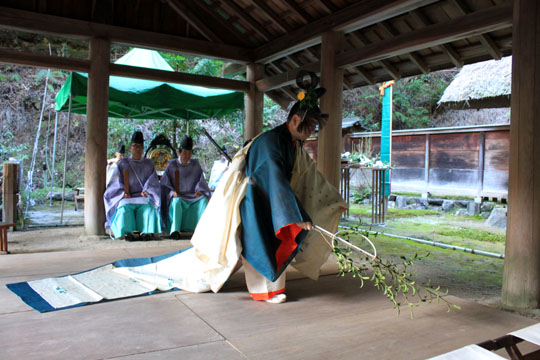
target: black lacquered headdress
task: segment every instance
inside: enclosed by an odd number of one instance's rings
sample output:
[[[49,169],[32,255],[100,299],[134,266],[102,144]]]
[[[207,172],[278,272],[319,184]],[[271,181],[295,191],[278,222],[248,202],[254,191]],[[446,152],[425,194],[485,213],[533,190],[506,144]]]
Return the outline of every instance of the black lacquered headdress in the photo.
[[[296,80],[296,83],[300,90],[297,96],[298,101],[295,105],[299,110],[303,112],[302,117],[302,123],[307,119],[314,118],[318,123],[320,128],[324,125],[329,115],[321,113],[319,105],[319,98],[326,93],[326,89],[322,87],[316,87],[319,83],[319,79],[315,73],[303,70],[298,73]]]

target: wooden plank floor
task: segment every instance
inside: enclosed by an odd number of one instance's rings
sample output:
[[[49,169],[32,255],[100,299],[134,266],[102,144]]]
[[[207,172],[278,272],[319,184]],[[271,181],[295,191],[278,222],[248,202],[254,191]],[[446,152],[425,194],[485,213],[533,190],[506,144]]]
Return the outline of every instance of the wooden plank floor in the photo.
[[[242,273],[236,273],[220,293],[193,294],[185,292],[175,292],[125,299],[43,314],[32,310],[6,288],[4,284],[82,271],[125,257],[151,256],[176,250],[172,248],[64,252],[0,256],[0,354],[2,359],[105,359],[109,358],[136,359],[410,359],[425,359],[470,344],[497,337],[535,323],[535,320],[456,298],[451,299],[463,308],[447,313],[445,305],[425,304],[415,309],[413,320],[405,308],[399,316],[382,294],[370,286],[359,290],[357,279],[339,278],[332,274],[323,276],[318,282],[303,278],[291,271],[287,285],[288,302],[278,305],[252,301],[245,289]],[[324,273],[332,273],[336,267],[327,266]]]

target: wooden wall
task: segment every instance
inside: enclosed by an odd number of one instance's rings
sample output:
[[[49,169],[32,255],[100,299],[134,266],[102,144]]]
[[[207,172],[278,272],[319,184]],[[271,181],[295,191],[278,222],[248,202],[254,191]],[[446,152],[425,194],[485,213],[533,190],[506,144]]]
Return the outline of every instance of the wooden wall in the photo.
[[[507,198],[509,161],[509,125],[497,125],[493,126],[478,126],[420,130],[394,131],[392,139],[392,169],[391,191],[426,192],[437,194],[502,197]],[[377,156],[380,151],[380,132],[351,134],[343,138],[344,148],[350,151],[371,143],[371,156]],[[363,182],[368,177],[359,175],[360,171],[352,171],[351,187]],[[316,159],[316,139],[309,139],[305,146],[308,152]]]

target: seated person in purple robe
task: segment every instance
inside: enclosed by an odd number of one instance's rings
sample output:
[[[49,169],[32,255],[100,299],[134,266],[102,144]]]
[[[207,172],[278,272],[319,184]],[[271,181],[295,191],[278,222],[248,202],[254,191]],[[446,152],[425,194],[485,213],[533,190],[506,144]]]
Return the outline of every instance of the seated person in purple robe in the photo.
[[[171,238],[176,239],[180,238],[180,232],[193,232],[202,214],[206,208],[210,194],[210,190],[204,177],[204,174],[198,160],[192,158],[193,140],[190,136],[185,135],[182,140],[180,146],[177,159],[170,160],[161,179],[163,197],[162,216]]]
[[[130,241],[135,239],[134,233],[141,233],[148,234],[161,233],[161,220],[159,212],[160,204],[160,185],[152,159],[143,158],[144,140],[142,132],[136,131],[133,135],[129,149],[132,156],[120,160],[109,181],[104,196],[106,215],[106,222],[105,227],[114,238],[120,238],[125,235],[125,239]]]

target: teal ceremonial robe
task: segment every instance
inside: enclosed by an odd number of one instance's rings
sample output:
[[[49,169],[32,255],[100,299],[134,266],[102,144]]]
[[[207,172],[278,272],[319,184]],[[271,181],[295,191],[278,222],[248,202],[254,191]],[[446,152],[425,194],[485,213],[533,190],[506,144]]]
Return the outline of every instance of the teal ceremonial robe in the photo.
[[[296,197],[290,183],[296,155],[296,146],[302,145],[295,143],[285,123],[263,134],[255,139],[248,152],[245,173],[249,180],[244,198],[240,206],[242,233],[243,256],[254,268],[271,281],[275,281],[285,269],[297,253],[303,240],[308,233],[295,224],[312,220]]]

